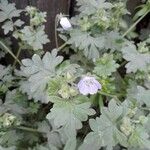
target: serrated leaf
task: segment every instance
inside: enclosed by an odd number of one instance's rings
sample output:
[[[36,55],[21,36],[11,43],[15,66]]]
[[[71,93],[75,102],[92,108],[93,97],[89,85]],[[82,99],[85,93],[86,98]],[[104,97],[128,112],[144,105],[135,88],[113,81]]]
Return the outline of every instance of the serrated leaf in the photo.
[[[1,137],[0,138],[0,144],[3,145],[7,144],[9,146],[15,145],[18,141],[18,140],[22,138],[22,134],[16,133],[16,131],[15,130],[11,130],[7,132]]]
[[[29,26],[25,26],[21,31],[22,35],[21,39],[25,42],[28,42],[26,43],[34,49],[32,50],[38,50],[43,49],[43,45],[49,42],[48,36],[46,35],[44,29],[46,28],[43,26],[38,27],[36,30],[34,30]]]
[[[2,28],[4,29],[4,33],[5,35],[9,33],[11,30],[12,32],[14,27],[13,26],[13,22],[11,21],[7,21],[3,24]]]
[[[114,72],[116,71],[119,66],[113,59],[113,55],[109,54],[104,54],[103,57],[99,58],[96,62],[95,64],[94,73],[95,73],[99,76],[100,76],[104,77],[109,76]]]
[[[55,131],[55,127],[51,127],[53,126],[52,123],[53,123],[50,119],[50,122],[46,121],[40,122],[38,124],[38,131],[43,132],[45,135],[47,139],[47,145],[47,149],[52,150],[57,150],[61,148],[62,148],[62,144],[61,139],[59,132]],[[46,147],[42,147],[45,148],[46,148]],[[37,149],[40,150],[42,149]]]
[[[138,99],[139,101],[142,100],[149,108],[150,106],[150,90],[146,90],[145,88],[139,86],[137,87],[138,89],[137,101]]]
[[[25,23],[21,20],[19,19],[15,21],[14,24],[15,26],[20,27]]]
[[[12,75],[12,70],[11,66],[8,66],[6,67],[2,65],[0,65],[0,91],[2,92],[6,92],[11,85],[12,87],[12,81],[14,78]]]
[[[24,95],[18,95],[21,93],[19,93],[15,90],[11,91],[8,91],[6,94],[5,101],[6,102],[1,105],[0,106],[0,113],[4,113],[8,111],[16,115],[21,115],[26,113],[26,109],[22,106],[16,103],[18,102],[14,101],[18,99],[17,98],[19,99],[19,97],[21,102],[21,100],[25,100],[27,99],[22,96]]]
[[[150,90],[143,88],[145,87],[139,86],[135,83],[133,82],[131,82],[131,84],[129,88],[127,90],[128,93],[127,98],[131,100],[133,99],[137,101],[140,106],[144,104],[146,104],[148,108],[149,106],[150,108]]]
[[[8,3],[8,1],[6,0],[1,0],[0,3],[0,11],[1,9],[0,14],[0,22],[2,22],[6,20],[7,19],[12,19],[14,17],[19,17],[21,12],[23,11],[21,10],[16,10],[15,4],[13,3]]]
[[[104,45],[105,49],[110,50],[112,51],[110,52],[113,52],[117,50],[120,51],[121,47],[122,49],[123,43],[124,42],[122,37],[120,36],[119,32],[115,31],[110,31],[112,32],[106,32],[104,35],[105,39],[104,43],[105,41]]]
[[[90,59],[95,59],[99,58],[99,52],[104,46],[104,38],[102,37],[92,37],[89,33],[80,31],[81,30],[73,30],[70,34],[71,38],[69,39],[68,44],[74,44],[76,48],[77,47],[80,50],[82,50],[85,56]]]
[[[19,19],[17,20],[13,23],[11,20],[5,21],[3,25],[2,24],[2,29],[4,29],[4,33],[5,35],[9,33],[9,32],[14,30],[14,26],[19,27],[20,27],[25,23]]]
[[[49,120],[54,119],[54,122],[55,126],[59,128],[59,127],[63,126],[66,133],[68,136],[68,134],[74,136],[72,135],[76,135],[76,130],[82,128],[82,121],[86,121],[88,118],[88,116],[90,116],[94,114],[96,112],[91,108],[90,107],[90,102],[82,102],[81,104],[81,101],[88,101],[88,98],[84,97],[80,97],[73,99],[75,100],[67,101],[65,100],[57,97],[53,97],[53,101],[54,103],[53,108],[52,108],[50,113],[47,115],[47,119]]]
[[[66,73],[67,72],[71,74],[75,74],[73,75],[77,76],[83,72],[83,71],[78,64],[71,64],[70,61],[67,60],[65,61],[61,64],[60,65],[58,68],[57,73],[58,75],[61,74],[65,75]],[[78,72],[77,70],[78,68]]]
[[[9,74],[11,73],[11,66],[5,67],[6,66],[0,65],[0,78],[4,83],[5,81],[11,81],[13,78],[12,75]],[[11,76],[11,77],[10,76]]]
[[[146,133],[145,129],[141,127],[137,126],[139,127],[136,127],[134,131],[129,138],[129,142],[131,146],[132,147],[141,148],[142,149],[143,147],[144,150],[148,148],[149,150],[150,146],[150,142],[148,133]]]
[[[20,27],[23,23],[24,22],[19,19],[17,20],[13,23],[12,18],[15,17],[19,17],[21,12],[23,11],[21,10],[17,10],[15,6],[15,3],[8,3],[8,1],[6,0],[5,1],[1,0],[0,3],[0,11],[1,9],[0,14],[0,22],[4,22],[4,24],[2,26],[3,30],[4,28],[4,33],[5,35],[9,33],[11,31],[13,31],[14,27],[15,26],[16,26]],[[8,20],[5,22],[3,21]]]
[[[127,46],[125,46],[122,50],[123,54],[123,58],[128,61],[128,62],[125,67],[127,68],[127,73],[131,73],[132,72],[134,73],[139,70],[142,71],[146,71],[147,69],[148,64],[150,64],[150,54],[142,54],[137,51],[135,45],[131,44]]]
[[[95,150],[99,150],[103,145],[102,140],[101,141],[102,135],[100,131],[99,134],[98,134],[94,132],[90,132],[89,135],[88,133],[84,140],[84,143],[80,146],[78,150],[91,150],[91,149]]]
[[[53,147],[54,147],[58,149],[60,149],[62,146],[62,144],[59,133],[55,132],[49,132],[47,135],[48,140],[48,144],[50,148]]]
[[[62,56],[57,56],[57,50],[53,50],[50,54],[48,51],[43,57],[42,60],[37,54],[33,55],[32,59],[26,59],[22,60],[22,62],[24,66],[21,66],[21,71],[23,76],[28,80],[20,82],[21,86],[20,88],[23,93],[27,93],[29,97],[29,99],[34,98],[36,102],[37,101],[41,101],[42,103],[46,103],[49,101],[48,94],[46,91],[46,87],[50,79],[56,75],[56,67],[62,62],[63,58]]]
[[[36,114],[38,111],[40,107],[39,103],[32,103],[32,101],[29,105],[28,110],[27,108],[28,113]]]
[[[2,22],[6,20],[7,18],[7,17],[4,12],[0,11],[0,22]]]
[[[107,0],[81,0],[83,1],[79,0],[78,1],[77,5],[80,6],[79,11],[84,14],[89,15],[93,14],[94,13],[99,9],[110,9],[114,6],[110,3],[108,2],[105,1]]]
[[[122,134],[118,128],[117,122],[120,118],[121,117],[123,112],[123,108],[122,106],[118,106],[114,100],[111,100],[109,103],[108,108],[104,107],[102,109],[102,114],[101,116],[96,118],[96,120],[92,119],[89,122],[92,132],[91,132],[85,137],[84,142],[79,150],[84,150],[87,148],[88,150],[88,145],[90,146],[91,144],[94,148],[94,150],[98,150],[102,147],[106,147],[108,150],[112,150],[114,146],[118,144],[119,143],[124,146],[127,146],[127,139],[123,133]],[[93,136],[93,140],[92,138]]]

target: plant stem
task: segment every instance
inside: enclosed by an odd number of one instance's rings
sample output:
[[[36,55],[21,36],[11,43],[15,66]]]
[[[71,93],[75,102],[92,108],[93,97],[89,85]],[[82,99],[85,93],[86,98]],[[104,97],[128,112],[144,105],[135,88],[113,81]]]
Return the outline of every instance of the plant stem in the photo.
[[[103,99],[101,95],[99,95],[99,108],[101,112],[101,108],[105,106],[104,105]]]
[[[27,127],[21,126],[20,127],[16,127],[17,129],[26,131],[30,132],[41,133],[46,133],[44,132],[39,131],[36,129],[31,128]]]
[[[58,47],[58,42],[57,29],[58,16],[56,14],[55,21],[55,39],[56,47],[58,50],[59,45]]]
[[[111,94],[100,91],[99,93],[102,95],[114,98],[115,97],[117,96]]]
[[[99,93],[102,95],[110,97],[116,99],[120,104],[120,100],[118,98],[119,94],[117,95],[118,94],[114,95],[100,91]],[[121,94],[120,93],[120,95],[121,95]]]
[[[22,48],[20,46],[16,55],[17,60],[18,59],[20,55]],[[16,58],[13,64],[13,68],[15,68],[16,62],[17,64]]]
[[[144,107],[140,108],[139,109],[147,111],[150,111],[150,108],[142,108]]]
[[[0,45],[13,57],[16,61],[17,62],[21,65],[22,65],[20,61],[18,59],[7,46],[0,40]]]
[[[135,26],[149,13],[149,9],[148,11],[135,22],[123,35],[122,37],[124,37],[131,31],[132,31]]]
[[[65,43],[61,45],[61,46],[56,49],[60,50],[63,49],[67,44],[67,42],[65,42]]]

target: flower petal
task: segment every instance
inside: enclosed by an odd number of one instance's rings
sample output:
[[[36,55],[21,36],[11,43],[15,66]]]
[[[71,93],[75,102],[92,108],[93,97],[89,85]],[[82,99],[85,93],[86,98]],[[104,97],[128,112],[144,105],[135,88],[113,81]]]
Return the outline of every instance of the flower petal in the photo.
[[[85,77],[79,81],[79,82],[77,86],[79,90],[80,93],[84,95],[91,94],[92,95],[97,93],[100,88],[101,90],[101,84],[93,77],[85,76],[87,77]]]

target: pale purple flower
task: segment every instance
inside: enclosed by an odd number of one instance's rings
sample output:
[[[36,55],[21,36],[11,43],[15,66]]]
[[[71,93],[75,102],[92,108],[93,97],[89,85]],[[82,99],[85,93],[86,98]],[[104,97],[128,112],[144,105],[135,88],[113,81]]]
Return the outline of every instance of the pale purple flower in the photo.
[[[102,87],[100,83],[93,77],[85,76],[87,77],[82,78],[79,82],[77,86],[81,94],[86,95],[91,94],[92,95],[97,93],[99,89],[103,88]]]

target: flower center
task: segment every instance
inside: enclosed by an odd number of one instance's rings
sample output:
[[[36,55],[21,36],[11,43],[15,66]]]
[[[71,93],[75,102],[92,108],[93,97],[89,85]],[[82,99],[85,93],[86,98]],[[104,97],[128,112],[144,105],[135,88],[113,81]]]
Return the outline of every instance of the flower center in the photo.
[[[83,82],[88,86],[90,86],[94,84],[92,80],[87,80]]]

